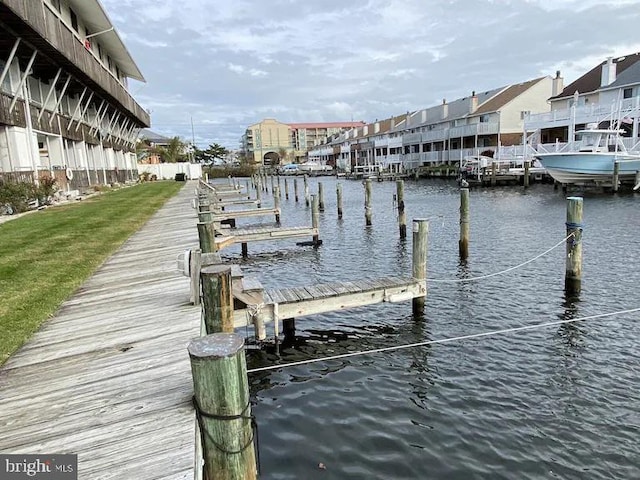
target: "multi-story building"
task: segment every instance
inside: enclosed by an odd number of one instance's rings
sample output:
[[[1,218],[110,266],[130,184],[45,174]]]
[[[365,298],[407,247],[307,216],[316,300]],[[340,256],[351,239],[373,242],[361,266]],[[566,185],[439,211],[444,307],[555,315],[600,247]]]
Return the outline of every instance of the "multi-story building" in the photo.
[[[550,111],[546,113],[530,114],[525,121],[525,128],[529,131],[537,132],[535,146],[545,148],[563,148],[572,138],[575,131],[585,128],[587,124],[597,124],[608,127],[614,124],[624,127],[624,141],[629,149],[639,143],[640,99],[640,52],[614,59],[610,57],[571,83],[559,93],[550,98]]]
[[[273,119],[266,119],[248,127],[241,141],[241,149],[245,157],[250,159],[254,164],[269,165],[303,161],[306,157],[308,150],[322,144],[328,136],[359,126],[363,126],[364,122],[296,123],[283,123]]]
[[[520,145],[523,138],[523,120],[531,112],[549,111],[548,97],[562,91],[562,79],[559,73],[553,78],[547,76],[516,84],[481,92],[472,92],[470,96],[448,102],[444,99],[441,104],[369,124],[330,138],[328,143],[312,150],[308,155],[311,159],[335,164],[344,170],[383,170],[398,171],[424,166],[459,163],[467,156],[483,154],[492,157],[499,154],[499,147]]]
[[[128,78],[144,81],[143,76],[98,0],[0,0],[0,176],[36,181],[44,175],[54,175],[61,189],[83,189],[94,184],[122,182],[135,179],[137,175],[135,144],[139,128],[149,126],[149,116],[129,94],[127,86]]]

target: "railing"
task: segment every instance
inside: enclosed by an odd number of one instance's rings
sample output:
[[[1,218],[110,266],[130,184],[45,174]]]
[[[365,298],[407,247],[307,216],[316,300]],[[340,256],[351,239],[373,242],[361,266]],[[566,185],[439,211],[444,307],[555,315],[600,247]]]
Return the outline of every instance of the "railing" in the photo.
[[[498,123],[476,123],[467,125],[455,127],[449,129],[449,138],[454,138],[471,136],[480,135],[493,134],[497,134],[499,130],[499,126]]]
[[[598,123],[602,121],[625,117],[626,116],[637,116],[640,112],[640,105],[637,97],[622,100],[618,107],[618,102],[613,102],[609,104],[595,103],[575,107],[575,124],[592,123]],[[559,109],[544,113],[529,115],[525,120],[525,130],[533,130],[539,128],[550,127],[556,124],[566,124],[572,122],[573,118],[573,113],[571,108],[567,109]]]
[[[402,137],[402,141],[403,145],[408,145],[417,144],[421,143],[422,139],[422,134],[420,133],[410,133],[408,134],[404,134]]]
[[[448,129],[440,129],[436,130],[432,130],[422,133],[422,141],[427,142],[445,140],[447,137]]]
[[[388,144],[387,144],[389,148],[395,148],[402,147],[403,145],[403,139],[402,135],[398,135],[400,136],[393,137],[389,137],[388,140]]]

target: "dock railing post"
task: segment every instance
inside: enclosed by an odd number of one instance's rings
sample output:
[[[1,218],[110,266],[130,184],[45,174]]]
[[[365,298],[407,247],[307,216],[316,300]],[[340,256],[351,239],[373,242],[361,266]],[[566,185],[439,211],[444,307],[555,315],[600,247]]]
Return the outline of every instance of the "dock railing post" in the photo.
[[[365,179],[365,218],[366,226],[372,226],[372,209],[371,204],[372,198],[371,200],[372,194],[372,182],[370,178]]]
[[[311,195],[312,213],[312,228],[317,229],[319,228],[319,203],[318,199],[316,195]],[[316,246],[320,245],[319,235],[315,234],[313,236],[313,244]]]
[[[298,191],[298,183],[297,178],[294,178],[294,195],[296,204],[299,200]]]
[[[233,306],[231,270],[231,266],[215,265],[202,268],[200,276],[201,280],[203,300],[205,330],[207,334],[218,333],[222,332],[229,333],[233,333],[234,329],[233,318]]]
[[[190,261],[190,286],[192,302],[195,305],[200,305],[200,274],[202,266],[202,253],[201,249],[197,248],[191,250],[189,261]]]
[[[304,186],[304,190],[305,202],[306,206],[310,206],[310,198],[308,182],[308,176],[306,173],[303,178]]]
[[[203,480],[255,480],[257,476],[256,454],[254,445],[255,425],[251,410],[243,337],[232,333],[219,333],[194,339],[188,346],[193,383],[194,395],[193,399],[202,447],[202,459],[195,459],[199,463],[204,459]]]
[[[523,185],[525,189],[529,187],[530,181],[530,162],[525,160],[524,165],[524,172]]]
[[[469,203],[469,188],[460,188],[460,229],[459,252],[461,260],[466,260],[469,255],[470,214]]]
[[[342,189],[342,185],[341,183],[337,183],[336,187],[337,199],[337,211],[338,219],[342,219],[343,213]]]
[[[280,188],[281,187],[277,186],[275,187],[274,196],[275,220],[277,224],[280,224]]]
[[[200,248],[203,253],[215,253],[217,249],[215,241],[215,233],[214,222],[200,222],[197,224],[199,239],[199,244]]]
[[[415,280],[426,281],[427,267],[427,257],[428,239],[429,221],[426,219],[413,219],[413,236],[412,259],[412,275]],[[417,317],[422,316],[424,312],[426,294],[424,296],[413,298],[412,307],[413,315]]]
[[[572,235],[566,242],[566,260],[565,283],[565,291],[569,294],[579,294],[581,289],[582,265],[582,240],[583,226],[582,222],[583,216],[583,197],[567,197],[566,232],[567,236]]]
[[[614,193],[617,193],[619,188],[619,170],[620,164],[618,161],[614,161],[613,171],[612,184],[612,189]]]
[[[402,240],[406,239],[407,234],[406,227],[406,216],[404,198],[404,181],[400,179],[401,180],[396,180],[396,196],[398,215],[399,231],[399,235]]]
[[[323,186],[322,182],[318,182],[318,193],[319,211],[323,213],[325,209],[324,198]]]

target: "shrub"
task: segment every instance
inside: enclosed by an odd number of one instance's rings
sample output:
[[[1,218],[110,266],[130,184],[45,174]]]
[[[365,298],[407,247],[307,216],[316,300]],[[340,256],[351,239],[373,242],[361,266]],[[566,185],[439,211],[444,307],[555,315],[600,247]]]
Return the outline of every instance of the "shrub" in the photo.
[[[39,205],[50,205],[53,196],[57,190],[56,185],[56,179],[48,175],[45,175],[40,178],[38,187],[33,186],[32,197],[38,200]]]
[[[0,185],[0,204],[4,205],[6,204],[10,205],[15,213],[19,213],[28,210],[28,206],[30,198],[33,198],[33,191],[35,187],[32,183],[25,182],[3,181]]]
[[[209,178],[226,178],[230,176],[235,177],[250,177],[257,172],[257,168],[249,165],[241,165],[239,166],[226,166],[204,167],[202,172],[208,174]]]

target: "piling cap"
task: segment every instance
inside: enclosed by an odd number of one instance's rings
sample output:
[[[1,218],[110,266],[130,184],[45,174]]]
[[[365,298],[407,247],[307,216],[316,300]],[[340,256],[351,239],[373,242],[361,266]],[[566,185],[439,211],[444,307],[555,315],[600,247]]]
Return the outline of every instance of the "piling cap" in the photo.
[[[230,357],[234,355],[244,347],[244,339],[239,335],[231,333],[217,333],[193,339],[188,346],[188,351],[191,358],[200,359],[206,358],[213,359]]]

